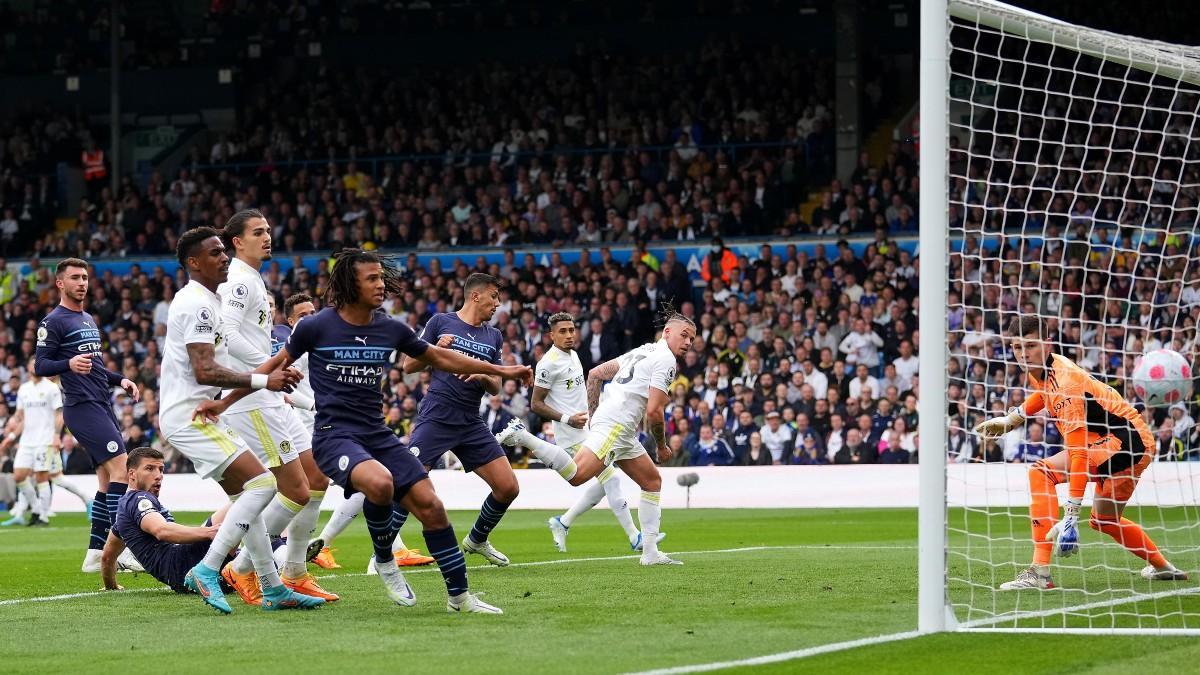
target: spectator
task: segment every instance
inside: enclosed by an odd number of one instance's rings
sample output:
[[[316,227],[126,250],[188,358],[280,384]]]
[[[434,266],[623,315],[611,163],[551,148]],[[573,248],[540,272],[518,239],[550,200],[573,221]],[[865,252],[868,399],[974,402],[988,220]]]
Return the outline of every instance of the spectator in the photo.
[[[901,433],[897,431],[893,430],[887,433],[886,440],[881,443],[880,450],[878,457],[878,463],[883,464],[906,464],[910,462],[911,451],[901,446]]]
[[[737,415],[737,420],[729,431],[732,442],[732,446],[737,462],[745,465],[747,453],[750,449],[750,438],[759,431],[759,427],[753,423],[753,414],[748,410],[743,410]]]
[[[852,429],[847,432],[845,444],[835,457],[834,464],[872,464],[876,462],[876,450],[864,442],[863,436],[858,429]]]
[[[734,464],[735,458],[733,451],[725,441],[714,437],[712,425],[704,424],[700,428],[699,438],[690,450],[689,466],[728,466]]]
[[[731,283],[734,271],[738,269],[738,260],[736,255],[725,247],[723,240],[719,237],[714,237],[711,242],[709,253],[704,258],[702,263],[701,278],[708,283],[718,278],[725,286]]]
[[[774,462],[771,451],[763,444],[761,433],[755,431],[750,434],[748,446],[746,454],[742,457],[741,464],[748,466],[763,466],[772,465]]]
[[[1179,461],[1187,459],[1183,441],[1174,435],[1174,420],[1167,418],[1159,427],[1156,434],[1157,445],[1155,459],[1159,461]]]
[[[818,445],[814,436],[809,435],[804,437],[802,445],[797,451],[792,460],[792,464],[813,466],[829,464],[829,462],[825,454]]]
[[[1012,462],[1023,463],[1031,463],[1048,457],[1053,454],[1045,442],[1043,434],[1043,426],[1035,421],[1030,421],[1026,426],[1026,434],[1024,439],[1018,443],[1014,444],[1014,451],[1008,460]]]
[[[785,464],[789,462],[794,446],[794,436],[792,428],[782,424],[781,414],[775,410],[765,415],[766,427],[759,430],[761,438],[771,454],[773,464]]]

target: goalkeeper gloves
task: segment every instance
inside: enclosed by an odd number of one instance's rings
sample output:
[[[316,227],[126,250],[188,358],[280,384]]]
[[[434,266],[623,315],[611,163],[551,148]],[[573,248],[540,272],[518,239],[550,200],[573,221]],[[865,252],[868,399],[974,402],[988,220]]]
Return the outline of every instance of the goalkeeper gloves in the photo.
[[[1061,557],[1069,557],[1079,552],[1079,537],[1077,525],[1082,499],[1068,499],[1063,511],[1063,518],[1046,534],[1045,541],[1054,542],[1054,552]]]
[[[1024,424],[1025,418],[1019,407],[1014,407],[1009,410],[1008,414],[1002,417],[993,418],[985,421],[976,426],[974,430],[975,433],[987,439],[999,438],[1010,431]]]

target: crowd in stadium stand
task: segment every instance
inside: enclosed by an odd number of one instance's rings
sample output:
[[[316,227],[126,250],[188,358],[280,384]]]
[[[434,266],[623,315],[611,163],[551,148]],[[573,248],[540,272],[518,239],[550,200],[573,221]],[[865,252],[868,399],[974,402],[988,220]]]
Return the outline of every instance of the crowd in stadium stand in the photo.
[[[292,259],[304,251],[359,247],[399,251],[409,290],[388,302],[387,310],[417,329],[436,311],[453,311],[462,299],[456,282],[478,268],[507,281],[496,323],[505,336],[504,360],[534,364],[549,345],[545,319],[561,309],[578,317],[585,369],[654,337],[652,314],[668,299],[697,321],[701,338],[681,366],[668,411],[669,443],[678,451],[672,465],[909,463],[917,460],[917,260],[892,237],[916,232],[919,183],[912,146],[896,144],[885,158],[865,156],[846,181],[832,179],[831,63],[788,47],[749,45],[729,38],[705,40],[690,57],[611,59],[583,50],[564,64],[390,72],[380,67],[347,74],[322,67],[304,80],[270,82],[238,112],[240,130],[199,149],[175,176],[154,175],[144,184],[124,176],[118,195],[98,187],[80,204],[66,208],[79,227],[42,236],[60,209],[45,177],[56,160],[76,161],[96,131],[70,116],[42,113],[0,123],[1,241],[7,256],[148,258],[172,254],[179,232],[198,225],[220,225],[239,208],[260,207],[274,225],[275,257]],[[998,291],[1007,253],[976,267],[967,248],[951,268],[950,454],[955,461],[1030,461],[1059,449],[1062,439],[1052,425],[1031,424],[1019,435],[983,444],[969,430],[979,419],[1019,401],[1020,373],[988,368],[987,357],[1004,357],[997,314],[969,311],[987,293],[989,307],[1059,313],[1068,319],[1052,325],[1071,357],[1118,383],[1130,367],[1129,358],[1114,362],[1089,325],[1073,323],[1086,289],[1118,301],[1120,285],[1063,273],[1061,286],[1030,297],[1040,278],[1022,279],[1020,295]],[[185,281],[146,262],[127,275],[96,275],[89,308],[106,331],[110,366],[141,385],[147,395],[136,404],[115,390],[114,403],[128,439],[164,448],[174,471],[190,465],[158,437],[156,388],[168,302]],[[36,322],[57,302],[52,271],[34,260],[27,275],[0,263],[0,376],[9,411],[32,347]],[[1130,281],[1151,315],[1106,314],[1105,341],[1129,351],[1153,338],[1139,329],[1174,322],[1172,305],[1197,323],[1200,287],[1181,288],[1178,304]],[[397,368],[389,377],[388,422],[401,437],[410,431],[428,376],[403,376]],[[1153,429],[1168,429],[1174,459],[1200,456],[1195,407],[1160,412]],[[315,269],[263,270],[279,308],[292,292],[323,293],[327,278],[324,261]],[[528,391],[509,381],[500,396],[483,402],[480,413],[496,429],[515,414],[552,433],[528,411]],[[421,264],[409,252],[486,246],[505,249],[502,265],[465,258],[453,269]],[[655,257],[645,246],[664,241],[694,241],[710,247],[697,283],[672,250]],[[804,235],[825,237],[812,254],[794,245],[744,256],[730,248],[739,237],[786,237],[799,243]],[[586,248],[585,262],[541,265],[529,246]],[[1061,246],[1052,241],[1045,252],[1069,257],[1076,228],[1063,227]],[[88,459],[64,443],[67,472],[86,472]],[[838,239],[863,236],[871,241],[859,255]],[[816,190],[821,204],[805,219],[799,206]],[[610,246],[636,248],[630,262],[617,262]],[[1041,250],[1015,249],[1017,260],[1040,261]],[[367,106],[352,95],[360,89],[378,93]],[[1096,270],[1109,270],[1110,256],[1087,260]],[[282,114],[277,103],[285,95],[297,114]],[[532,458],[514,450],[512,463],[528,467]]]

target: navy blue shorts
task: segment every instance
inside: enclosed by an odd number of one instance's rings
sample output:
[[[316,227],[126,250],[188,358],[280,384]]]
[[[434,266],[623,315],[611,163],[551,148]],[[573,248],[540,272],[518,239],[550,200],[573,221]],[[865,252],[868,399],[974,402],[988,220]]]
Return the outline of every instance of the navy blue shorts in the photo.
[[[95,466],[100,466],[114,457],[126,453],[126,446],[117,420],[110,406],[96,402],[84,401],[63,408],[64,420],[65,425],[90,457]]]
[[[347,496],[356,492],[351,484],[350,477],[355,467],[362,462],[373,459],[384,465],[393,476],[395,490],[394,499],[399,500],[413,485],[428,477],[424,467],[411,451],[385,426],[372,430],[352,433],[334,428],[316,431],[313,438],[313,457],[322,473],[335,483],[342,487]]]
[[[174,545],[171,549],[163,562],[163,569],[160,576],[155,570],[146,570],[159,581],[167,585],[177,593],[192,593],[183,583],[187,573],[204,559],[212,542],[205,541]],[[272,551],[276,550],[285,544],[286,540],[280,537],[273,537],[271,541]],[[235,549],[226,558],[222,566],[232,561],[236,556],[239,550]],[[211,518],[204,524],[211,525]],[[222,579],[222,588],[226,586]]]
[[[477,414],[463,414],[460,419],[446,418],[450,416],[431,417],[424,408],[418,414],[410,439],[410,449],[425,466],[433,467],[446,452],[453,451],[468,473],[498,458],[503,458],[507,455],[486,424]]]

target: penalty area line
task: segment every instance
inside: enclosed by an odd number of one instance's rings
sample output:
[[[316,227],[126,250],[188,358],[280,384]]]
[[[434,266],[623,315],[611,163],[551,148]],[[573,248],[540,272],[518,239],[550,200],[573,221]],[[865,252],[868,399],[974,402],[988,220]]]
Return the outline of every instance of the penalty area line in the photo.
[[[763,665],[801,659],[819,655],[915,638],[925,634],[915,631],[898,632],[853,640],[816,646],[802,649],[735,660],[671,667],[637,672],[629,675],[672,675],[713,671],[738,667]]]

